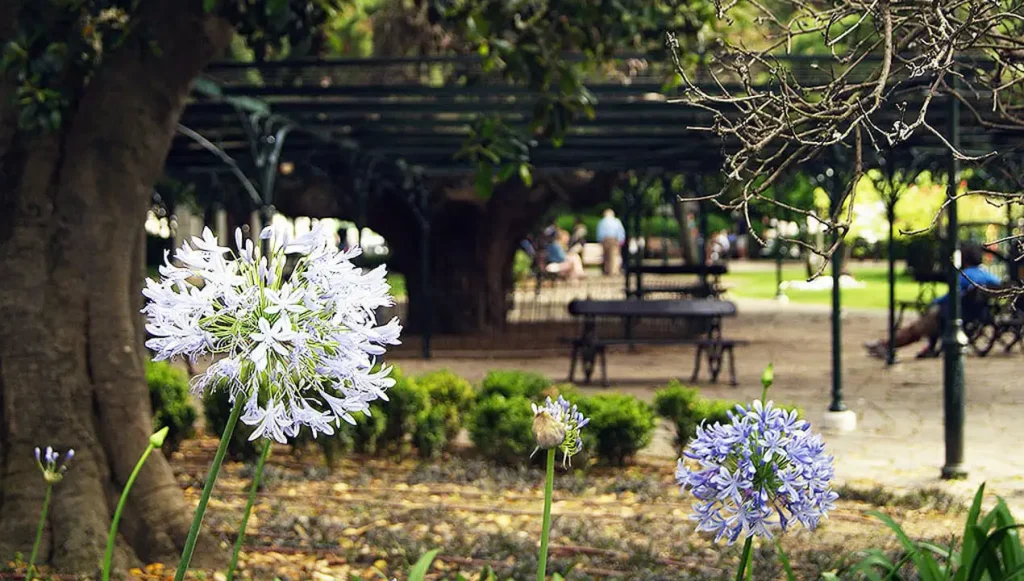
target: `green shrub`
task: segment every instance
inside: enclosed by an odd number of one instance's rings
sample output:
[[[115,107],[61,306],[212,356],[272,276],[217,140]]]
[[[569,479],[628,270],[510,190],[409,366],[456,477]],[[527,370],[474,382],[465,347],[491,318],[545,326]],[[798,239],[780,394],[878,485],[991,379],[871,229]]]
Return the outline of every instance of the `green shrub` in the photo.
[[[468,428],[472,442],[482,455],[498,462],[514,464],[525,463],[536,446],[532,434],[533,413],[530,399],[520,396],[507,397],[499,393],[479,400],[470,418]]]
[[[531,400],[541,400],[545,389],[551,386],[552,382],[540,374],[515,370],[497,370],[489,372],[482,382],[478,398],[483,399],[492,395],[501,395],[507,398],[518,397],[524,397]]]
[[[381,444],[381,439],[388,425],[388,414],[383,405],[376,401],[370,405],[370,414],[353,414],[356,424],[345,428],[352,435],[353,449],[357,453],[370,455],[377,453]]]
[[[518,282],[528,279],[531,275],[534,262],[533,258],[523,250],[519,249],[514,253],[513,266],[513,279]]]
[[[696,428],[703,423],[712,424],[729,422],[729,412],[734,412],[738,402],[729,400],[714,400],[701,397],[698,389],[686,387],[674,380],[664,388],[655,392],[654,407],[659,415],[668,419],[674,423],[676,431],[675,443],[681,452],[696,433]],[[775,404],[780,408],[791,411],[795,410],[801,418],[804,412],[798,407]]]
[[[385,414],[386,420],[384,430],[378,440],[380,447],[390,452],[406,453],[412,444],[417,426],[417,417],[429,407],[430,401],[428,392],[423,388],[411,377],[406,377],[396,366],[391,373],[391,377],[396,383],[387,392],[388,401],[380,403],[380,407],[387,409]],[[376,414],[379,408],[375,407],[372,413]]]
[[[453,408],[443,405],[434,405],[420,411],[416,418],[416,427],[413,437],[413,444],[422,458],[435,458],[439,457],[451,439],[448,435],[448,429],[450,425]]]
[[[538,404],[547,397],[551,397],[552,400],[556,400],[560,396],[568,400],[573,403],[582,396],[576,386],[570,383],[557,383],[549,386],[543,389],[537,399]]]
[[[232,404],[229,400],[229,394],[227,389],[218,388],[208,391],[202,399],[207,432],[214,437],[220,437],[225,428],[232,409]],[[229,443],[227,452],[230,458],[236,461],[254,461],[259,458],[262,448],[255,442],[250,442],[248,439],[254,429],[238,420]]]
[[[698,389],[685,387],[676,380],[672,380],[666,387],[655,392],[654,405],[656,412],[663,417],[674,420],[688,415],[695,404],[700,398]]]
[[[471,410],[476,397],[476,392],[471,384],[461,377],[448,370],[440,370],[416,377],[417,384],[427,392],[431,408],[442,408],[442,411],[432,412],[436,417],[444,416],[445,438],[450,441],[457,437],[462,428],[463,419]]]
[[[145,372],[150,397],[154,431],[167,427],[169,430],[163,446],[165,454],[169,455],[178,449],[183,440],[194,435],[194,424],[198,413],[189,400],[189,377],[184,371],[175,368],[163,361],[155,362],[146,359]]]
[[[602,394],[577,400],[577,404],[581,412],[591,420],[584,428],[582,436],[585,443],[589,440],[593,443],[588,445],[602,462],[620,466],[632,459],[639,450],[650,444],[657,421],[651,406],[630,395],[620,394]]]

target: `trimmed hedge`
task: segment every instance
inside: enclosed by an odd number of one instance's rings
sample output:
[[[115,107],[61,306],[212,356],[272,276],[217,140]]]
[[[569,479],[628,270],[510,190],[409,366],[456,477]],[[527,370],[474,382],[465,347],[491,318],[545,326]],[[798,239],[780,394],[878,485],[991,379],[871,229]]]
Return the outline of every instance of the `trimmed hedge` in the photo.
[[[154,432],[164,427],[170,428],[163,446],[164,453],[169,456],[179,448],[182,441],[194,435],[194,425],[198,412],[189,400],[189,379],[187,373],[163,361],[155,362],[147,359],[145,363],[145,372],[150,398]]]
[[[524,397],[532,400],[541,399],[547,388],[551,387],[552,382],[542,375],[536,373],[513,370],[496,370],[488,373],[482,383],[477,398],[481,400],[493,395],[501,395],[507,398],[516,397]]]
[[[229,399],[229,393],[227,389],[218,388],[207,392],[204,396],[202,401],[208,434],[219,438],[223,433],[232,409],[232,404]],[[254,429],[238,420],[228,445],[227,454],[233,461],[251,462],[258,459],[262,449],[248,439]]]
[[[444,369],[418,376],[415,381],[427,392],[431,408],[440,408],[444,411],[432,412],[439,416],[443,415],[445,433],[447,440],[455,440],[462,428],[463,419],[472,409],[477,395],[475,389],[468,381],[448,370]]]
[[[494,461],[510,464],[520,464],[526,462],[529,456],[536,446],[531,431],[533,421],[532,400],[522,396],[507,397],[501,394],[494,394],[479,401],[471,417],[468,428],[472,442],[482,455]]]
[[[634,459],[637,452],[651,443],[654,430],[657,425],[657,418],[651,406],[630,395],[622,394],[602,394],[589,397],[580,398],[575,402],[582,413],[591,420],[583,429],[583,439],[588,448],[602,463],[621,466]]]
[[[664,388],[655,393],[654,406],[657,414],[673,422],[676,429],[676,445],[681,452],[695,434],[697,426],[703,424],[726,423],[730,421],[729,413],[734,412],[739,402],[728,400],[715,400],[703,398],[698,389],[686,387],[674,380]],[[797,412],[799,416],[803,417],[803,411],[797,406],[778,405],[779,408]]]

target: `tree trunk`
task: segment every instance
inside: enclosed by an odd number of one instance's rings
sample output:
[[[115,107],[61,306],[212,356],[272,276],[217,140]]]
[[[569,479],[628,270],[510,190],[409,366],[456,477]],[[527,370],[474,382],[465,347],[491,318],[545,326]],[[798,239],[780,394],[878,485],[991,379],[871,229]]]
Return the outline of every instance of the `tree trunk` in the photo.
[[[534,187],[526,187],[516,179],[496,186],[490,198],[485,200],[476,193],[470,180],[434,183],[427,212],[431,226],[427,260],[430,291],[428,302],[422,291],[422,221],[403,192],[382,193],[371,200],[367,215],[368,227],[384,236],[393,254],[388,267],[405,275],[410,314],[403,323],[408,333],[421,332],[426,311],[432,313],[432,331],[436,333],[470,333],[504,328],[513,284],[512,262],[520,242],[553,204],[560,203],[570,208],[589,207],[609,199],[619,174],[581,172],[577,174],[538,175]],[[289,215],[316,217],[351,217],[355,215],[354,196],[349,192],[339,190],[327,180],[314,177],[306,178],[293,174],[292,178],[279,181],[274,207]]]
[[[0,290],[0,481],[0,558],[8,559],[17,551],[29,554],[45,490],[33,456],[33,447],[51,445],[61,451],[74,447],[76,454],[63,481],[56,484],[39,561],[63,570],[93,573],[100,563],[113,508],[153,429],[144,377],[141,320],[145,213],[153,186],[160,173],[193,78],[230,38],[230,26],[202,14],[200,2],[144,2],[141,28],[151,32],[161,49],[159,56],[135,42],[107,58],[58,133],[44,136],[23,135],[13,126],[16,114],[6,97],[0,103],[0,271],[5,275]],[[162,453],[153,453],[134,485],[122,523],[117,565],[176,560],[184,541],[191,513]]]
[[[411,241],[397,246],[396,263],[405,275],[409,302],[408,326],[414,332],[421,330],[428,307],[433,314],[432,328],[435,333],[469,333],[486,329],[499,329],[504,327],[513,284],[512,273],[513,258],[520,241],[544,211],[544,206],[537,204],[521,204],[513,211],[493,212],[488,206],[469,202],[447,203],[445,210],[437,213],[431,223],[430,238],[431,253],[427,261],[430,291],[429,302],[423,296],[420,243]],[[385,231],[392,229],[382,226],[382,234],[390,240]]]
[[[697,202],[681,199],[672,205],[673,211],[678,224],[680,225],[680,238],[679,238],[681,253],[684,263],[692,265],[704,262],[699,258],[700,251],[698,241],[699,233],[696,228],[691,228],[689,217],[692,213],[697,220],[697,212],[701,211]]]

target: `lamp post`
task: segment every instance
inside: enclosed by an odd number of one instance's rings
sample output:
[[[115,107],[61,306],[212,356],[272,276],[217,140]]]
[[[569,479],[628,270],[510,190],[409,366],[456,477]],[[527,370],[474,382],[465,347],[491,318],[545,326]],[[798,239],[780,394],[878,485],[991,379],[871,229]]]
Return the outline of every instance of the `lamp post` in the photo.
[[[964,374],[964,355],[966,344],[961,311],[960,274],[961,256],[957,210],[957,197],[959,181],[960,163],[956,151],[960,149],[961,139],[960,122],[960,102],[954,95],[949,95],[948,127],[952,149],[949,154],[947,197],[947,234],[948,256],[952,260],[947,272],[948,292],[946,302],[946,326],[943,338],[944,372],[943,404],[944,410],[945,463],[941,471],[942,479],[956,479],[965,478],[967,474],[964,464],[965,379]],[[954,91],[959,87],[959,78],[954,70],[950,82]]]

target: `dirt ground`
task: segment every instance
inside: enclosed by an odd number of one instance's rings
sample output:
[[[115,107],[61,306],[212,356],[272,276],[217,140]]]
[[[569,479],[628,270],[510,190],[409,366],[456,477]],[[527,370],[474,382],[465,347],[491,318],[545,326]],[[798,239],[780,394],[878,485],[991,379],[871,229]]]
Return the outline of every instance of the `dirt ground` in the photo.
[[[843,482],[866,486],[878,484],[897,490],[937,487],[967,499],[983,480],[1012,505],[1024,505],[1024,456],[1006,452],[1022,445],[1021,419],[1024,415],[1024,394],[1020,388],[1024,357],[1018,349],[1007,356],[998,351],[983,359],[969,355],[966,365],[967,393],[965,456],[970,477],[965,481],[949,483],[938,479],[944,460],[942,359],[914,360],[915,347],[905,349],[901,363],[891,368],[867,356],[861,344],[886,333],[885,311],[859,310],[846,312],[843,318],[843,371],[845,404],[858,415],[858,428],[853,432],[825,437],[836,458],[837,476]],[[771,397],[778,401],[802,406],[813,424],[821,419],[830,402],[831,378],[830,311],[824,307],[757,301],[739,301],[739,317],[725,321],[725,336],[750,340],[750,345],[737,348],[739,387],[698,383],[706,397],[747,400],[760,394],[759,377],[766,363],[774,362],[776,383]],[[641,347],[635,352],[612,350],[607,358],[611,388],[587,388],[594,392],[611,389],[651,400],[655,388],[673,378],[688,379],[693,365],[694,347]],[[451,357],[440,351],[429,361],[411,355],[417,351],[410,347],[395,362],[411,374],[445,367],[478,382],[490,369],[511,368],[537,371],[561,382],[568,375],[568,349],[542,350],[502,356]],[[671,433],[664,428],[645,454],[652,458],[672,456]]]
[[[243,579],[326,580],[404,578],[410,564],[432,548],[442,551],[429,579],[454,581],[458,572],[475,581],[483,567],[492,567],[502,580],[534,579],[543,495],[540,469],[500,466],[473,458],[469,450],[427,464],[412,460],[347,458],[328,473],[315,450],[297,457],[282,449],[272,454],[240,562]],[[644,460],[628,468],[594,468],[556,473],[549,572],[561,572],[570,581],[609,579],[637,581],[714,580],[732,578],[740,546],[714,545],[706,534],[694,533],[689,499],[680,495],[669,462]],[[964,512],[949,495],[934,490],[909,496],[894,496],[878,490],[842,489],[837,508],[815,533],[795,529],[781,539],[799,579],[814,579],[841,566],[843,558],[862,548],[896,549],[894,535],[866,512],[877,509],[895,518],[911,536],[942,542],[961,527]],[[205,521],[207,530],[229,548],[245,499],[252,468],[235,463],[226,465]],[[197,502],[202,474],[216,444],[215,439],[190,440],[172,463],[189,500]],[[757,542],[753,578],[759,581],[784,578],[771,542]]]

